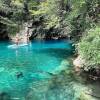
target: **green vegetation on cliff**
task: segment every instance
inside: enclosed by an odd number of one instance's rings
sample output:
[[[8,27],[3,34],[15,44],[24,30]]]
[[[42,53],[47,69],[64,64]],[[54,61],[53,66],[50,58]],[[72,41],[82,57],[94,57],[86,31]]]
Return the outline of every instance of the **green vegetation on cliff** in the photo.
[[[82,40],[79,42],[78,48],[78,52],[81,57],[85,60],[83,66],[86,70],[88,70],[92,68],[96,68],[100,69],[100,28],[98,27],[94,28],[93,28],[87,32],[87,34],[83,36]]]

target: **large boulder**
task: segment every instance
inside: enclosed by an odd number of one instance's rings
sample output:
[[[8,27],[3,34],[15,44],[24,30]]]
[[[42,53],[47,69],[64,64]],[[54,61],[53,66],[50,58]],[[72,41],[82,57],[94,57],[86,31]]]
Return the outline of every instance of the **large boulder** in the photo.
[[[84,63],[84,60],[79,56],[73,61],[73,65],[76,67],[74,67],[76,72],[80,72],[80,70],[82,67]]]

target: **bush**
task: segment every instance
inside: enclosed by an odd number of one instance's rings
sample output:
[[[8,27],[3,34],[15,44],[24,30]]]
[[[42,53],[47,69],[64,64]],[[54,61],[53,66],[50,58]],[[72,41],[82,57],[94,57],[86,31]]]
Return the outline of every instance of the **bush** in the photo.
[[[83,58],[81,59],[84,59],[85,62],[83,66],[84,69],[89,70],[91,68],[100,68],[100,28],[98,27],[94,28],[96,29],[92,29],[84,36],[83,37],[81,41],[78,45],[78,51],[79,55]]]

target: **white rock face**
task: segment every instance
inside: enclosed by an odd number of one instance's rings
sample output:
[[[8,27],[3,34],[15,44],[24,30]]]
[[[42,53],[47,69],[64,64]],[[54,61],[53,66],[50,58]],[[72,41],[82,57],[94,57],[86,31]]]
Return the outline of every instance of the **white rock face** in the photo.
[[[32,21],[24,23],[23,24],[21,30],[17,33],[15,34],[17,35],[12,36],[14,35],[11,36],[10,34],[9,36],[12,41],[12,42],[17,43],[18,41],[19,44],[23,43],[27,43],[29,39],[29,37],[31,37],[33,30],[31,27],[32,27]]]
[[[84,62],[80,56],[79,56],[73,61],[73,65],[77,67],[82,67],[83,62]]]

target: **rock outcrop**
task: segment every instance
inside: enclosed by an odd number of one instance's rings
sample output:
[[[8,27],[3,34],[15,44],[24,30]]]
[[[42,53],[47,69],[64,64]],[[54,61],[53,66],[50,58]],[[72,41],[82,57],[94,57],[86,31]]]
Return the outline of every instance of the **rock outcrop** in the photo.
[[[80,71],[84,62],[80,56],[79,56],[73,61],[73,65],[75,66],[74,69],[75,67],[75,71],[80,73]]]
[[[32,26],[31,22],[26,22],[28,23],[24,23],[21,30],[17,33],[16,34],[15,36],[8,36],[10,37],[12,41],[16,43],[16,42],[21,43],[27,43],[28,42],[30,37],[31,37],[32,33],[32,31],[33,31],[31,27],[32,27]]]

